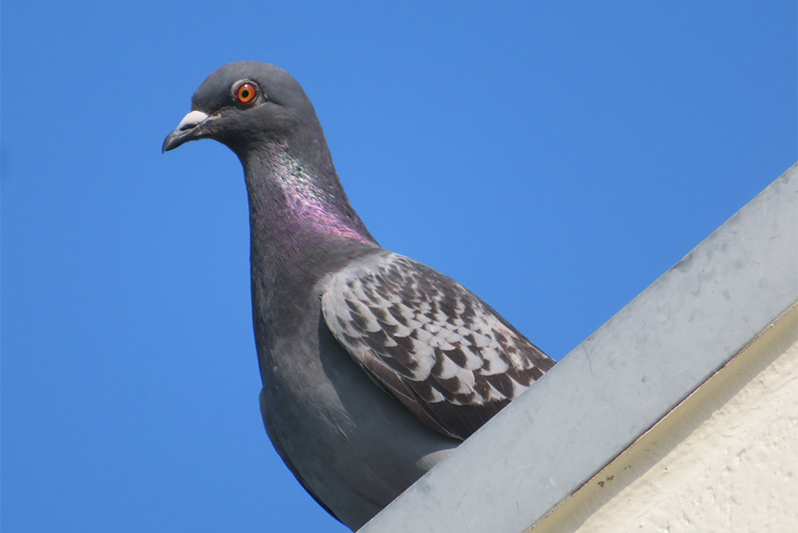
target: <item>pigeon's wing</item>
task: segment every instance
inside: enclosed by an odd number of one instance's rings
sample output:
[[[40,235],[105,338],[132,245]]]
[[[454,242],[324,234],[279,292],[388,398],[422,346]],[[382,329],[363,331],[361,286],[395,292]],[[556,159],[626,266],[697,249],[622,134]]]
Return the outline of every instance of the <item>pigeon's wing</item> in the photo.
[[[323,288],[322,305],[324,319],[335,337],[368,372],[373,380],[385,388],[425,423],[442,433],[461,439],[466,438],[553,366],[554,362],[483,301],[452,279],[422,264],[405,257],[387,252],[356,261],[330,277]]]

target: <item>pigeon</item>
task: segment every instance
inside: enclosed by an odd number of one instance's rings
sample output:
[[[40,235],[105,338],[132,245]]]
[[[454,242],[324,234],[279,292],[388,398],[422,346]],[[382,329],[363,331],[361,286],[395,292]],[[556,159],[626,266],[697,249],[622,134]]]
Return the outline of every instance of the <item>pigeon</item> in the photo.
[[[265,428],[278,454],[307,492],[336,519],[356,531],[552,367],[554,362],[480,298],[449,277],[425,265],[381,247],[351,206],[335,169],[325,136],[310,100],[294,77],[274,65],[253,61],[228,63],[211,74],[193,95],[191,110],[163,142],[163,153],[194,139],[213,139],[229,147],[242,162],[249,202],[253,323],[261,380],[260,406]]]

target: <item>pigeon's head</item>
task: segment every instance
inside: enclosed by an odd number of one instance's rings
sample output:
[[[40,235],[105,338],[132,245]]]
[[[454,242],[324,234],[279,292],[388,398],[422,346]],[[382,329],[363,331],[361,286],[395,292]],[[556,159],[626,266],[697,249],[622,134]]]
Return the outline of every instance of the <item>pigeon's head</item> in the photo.
[[[270,142],[287,143],[299,132],[321,131],[313,106],[301,87],[288,73],[273,65],[254,61],[243,61],[226,65],[213,72],[201,85],[193,96],[191,110],[165,139],[162,150],[166,152],[192,140],[207,138],[214,139],[226,145],[239,155]]]

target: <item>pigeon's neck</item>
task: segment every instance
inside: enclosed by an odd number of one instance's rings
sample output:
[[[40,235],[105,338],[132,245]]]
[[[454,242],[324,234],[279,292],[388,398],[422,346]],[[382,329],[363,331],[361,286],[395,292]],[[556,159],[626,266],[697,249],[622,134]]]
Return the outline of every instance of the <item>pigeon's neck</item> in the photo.
[[[378,246],[351,205],[338,178],[326,145],[292,153],[287,145],[276,143],[266,145],[257,151],[247,153],[241,158],[245,173],[249,200],[253,250],[275,260],[293,255],[303,255],[309,250]]]

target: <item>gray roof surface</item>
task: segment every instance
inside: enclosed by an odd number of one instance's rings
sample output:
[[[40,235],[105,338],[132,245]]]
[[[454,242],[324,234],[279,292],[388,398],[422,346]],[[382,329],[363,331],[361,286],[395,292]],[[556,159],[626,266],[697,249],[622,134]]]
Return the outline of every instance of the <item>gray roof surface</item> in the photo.
[[[684,399],[798,300],[798,163],[786,172],[561,361],[550,372],[360,530],[365,533],[423,532],[523,532],[578,488]]]

